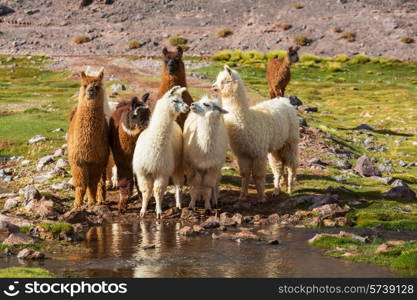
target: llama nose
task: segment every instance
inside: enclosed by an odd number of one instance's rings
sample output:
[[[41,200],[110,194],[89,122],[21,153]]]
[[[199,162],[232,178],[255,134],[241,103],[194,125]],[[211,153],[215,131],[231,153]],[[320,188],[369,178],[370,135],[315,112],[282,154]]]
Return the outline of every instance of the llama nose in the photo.
[[[212,90],[216,92],[219,90],[216,84],[213,84],[212,86]]]

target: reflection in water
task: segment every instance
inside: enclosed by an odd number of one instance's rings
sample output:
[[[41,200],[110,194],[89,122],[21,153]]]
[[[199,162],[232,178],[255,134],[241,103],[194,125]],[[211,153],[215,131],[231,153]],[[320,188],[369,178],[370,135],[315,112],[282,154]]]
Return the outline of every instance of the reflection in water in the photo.
[[[78,276],[83,277],[391,277],[395,275],[385,269],[365,264],[354,264],[323,256],[318,250],[309,247],[307,241],[314,233],[308,230],[296,229],[283,229],[276,227],[269,228],[273,233],[273,238],[278,238],[282,244],[275,246],[267,245],[263,242],[245,242],[239,243],[228,240],[213,240],[210,234],[194,237],[184,237],[179,234],[180,223],[165,221],[139,222],[131,224],[114,224],[109,226],[93,227],[86,234],[86,240],[80,244],[80,251],[50,260],[45,260],[43,265],[59,276],[68,277]],[[8,262],[0,260],[0,267],[20,264],[15,258]],[[156,245],[152,250],[146,248],[151,245]]]

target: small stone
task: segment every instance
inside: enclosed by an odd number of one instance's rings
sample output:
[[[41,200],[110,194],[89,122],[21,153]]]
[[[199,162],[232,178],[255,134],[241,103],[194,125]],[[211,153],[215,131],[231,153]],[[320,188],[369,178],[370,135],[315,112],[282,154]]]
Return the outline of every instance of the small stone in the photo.
[[[341,169],[350,169],[352,168],[352,164],[349,161],[345,160],[336,160],[335,163],[336,167],[340,168]]]
[[[271,224],[276,224],[278,223],[280,218],[278,214],[276,213],[269,215],[268,218],[268,222]]]
[[[216,216],[211,216],[205,221],[201,224],[202,227],[206,229],[216,228],[220,226],[220,221],[218,217]]]
[[[4,209],[8,210],[14,208],[18,205],[20,201],[20,197],[13,197],[15,198],[10,198],[5,201],[4,205]]]
[[[52,156],[55,158],[55,157],[64,156],[65,154],[65,150],[60,148],[56,150]]]
[[[60,168],[64,168],[68,166],[69,165],[68,161],[65,161],[67,160],[60,158],[62,159],[59,159],[56,163],[55,167]]]
[[[299,125],[303,127],[308,127],[308,124],[305,118],[301,117],[299,117]]]
[[[47,138],[41,135],[37,135],[33,137],[28,140],[28,143],[31,144],[37,143],[42,141],[46,141],[47,139]]]
[[[302,102],[297,96],[291,95],[288,97],[290,101],[290,104],[296,107],[298,107],[304,104]]]
[[[51,185],[51,188],[54,190],[59,190],[70,189],[72,186],[66,182],[62,182],[60,183],[56,183]]]
[[[83,210],[69,210],[71,211],[67,211],[64,215],[61,216],[61,221],[63,221],[67,222],[71,224],[82,223],[88,223],[88,218],[87,220],[88,214]]]
[[[0,243],[2,242],[9,237],[10,234],[19,232],[19,227],[9,222],[5,221],[0,221]]]
[[[375,129],[374,128],[366,124],[361,124],[354,129],[369,130],[371,131]]]
[[[47,155],[38,160],[37,167],[35,168],[39,171],[40,171],[47,165],[53,162],[54,162],[54,156],[52,155]]]
[[[375,251],[376,255],[377,254],[390,251],[393,247],[393,246],[386,244],[388,243],[384,243],[380,245],[379,245]]]
[[[27,185],[27,186],[19,190],[19,195],[22,195],[24,198],[24,203],[25,205],[34,200],[40,200],[41,198],[41,196],[38,190],[32,185]]]
[[[237,225],[241,225],[243,221],[243,216],[239,213],[235,213],[232,218],[236,223]]]
[[[113,93],[114,92],[126,90],[126,86],[122,84],[118,83],[119,84],[115,84],[111,85],[111,89]]]
[[[154,249],[157,247],[153,244],[149,245],[147,245],[143,246],[144,251],[145,250]]]
[[[385,177],[375,176],[371,176],[371,178],[379,181],[387,185],[393,182],[394,178],[392,177]]]
[[[298,105],[298,110],[306,112],[317,112],[318,110],[318,108],[316,107],[314,107],[306,105],[300,105],[299,107]]]
[[[190,209],[186,208],[183,208],[181,212],[181,219],[188,219],[194,216],[194,212]]]
[[[17,258],[20,259],[43,259],[45,258],[45,254],[39,251],[37,251],[25,248],[26,249],[23,249],[17,254]]]
[[[191,227],[189,226],[185,226],[183,227],[179,230],[179,234],[185,236],[189,236],[193,235],[193,231]]]
[[[374,163],[368,156],[364,155],[360,157],[359,157],[357,161],[356,160],[355,171],[357,172],[363,177],[377,176],[381,176],[381,171],[376,167]]]
[[[267,243],[269,245],[278,245],[281,243],[276,239],[271,239],[273,240],[268,240]]]

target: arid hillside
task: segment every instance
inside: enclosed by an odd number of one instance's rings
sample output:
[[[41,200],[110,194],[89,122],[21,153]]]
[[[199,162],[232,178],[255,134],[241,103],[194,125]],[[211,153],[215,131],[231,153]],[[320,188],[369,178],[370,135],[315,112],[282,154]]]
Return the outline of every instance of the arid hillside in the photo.
[[[276,49],[285,49],[290,45],[296,43],[303,45],[301,53],[312,53],[318,55],[352,54],[363,53],[373,56],[395,57],[406,60],[417,60],[417,41],[417,2],[413,0],[301,0],[297,1],[285,0],[274,1],[260,0],[215,0],[211,1],[181,0],[144,1],[128,0],[42,0],[38,1],[26,0],[1,0],[0,5],[0,51],[4,54],[44,53],[48,55],[82,55],[89,54],[112,55],[143,55],[150,56],[159,55],[162,45],[183,45],[189,55],[197,55],[208,56],[222,49],[234,49],[266,51]]]

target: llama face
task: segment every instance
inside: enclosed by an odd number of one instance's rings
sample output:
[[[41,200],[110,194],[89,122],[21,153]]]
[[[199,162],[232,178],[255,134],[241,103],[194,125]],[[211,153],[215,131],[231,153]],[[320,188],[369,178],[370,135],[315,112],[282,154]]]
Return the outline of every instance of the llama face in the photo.
[[[238,83],[240,78],[236,71],[235,71],[231,69],[226,65],[225,64],[224,69],[224,70],[219,73],[215,82],[212,86],[213,90],[220,93],[221,95],[226,97],[234,94],[236,91],[238,87]]]
[[[101,71],[97,77],[93,76],[87,76],[84,71],[80,73],[81,79],[81,84],[80,93],[83,97],[81,98],[85,98],[88,100],[93,100],[98,99],[103,95],[102,82],[103,76],[105,75]]]
[[[137,97],[133,97],[131,101],[131,108],[128,115],[129,123],[131,126],[130,130],[131,129],[143,129],[148,126],[151,112],[150,111],[149,107],[146,103],[149,97],[149,93],[147,93],[143,95],[141,100],[137,100],[139,99]]]
[[[228,111],[227,111],[220,106],[217,100],[204,96],[201,100],[197,102],[193,102],[190,106],[190,110],[194,113],[195,113],[203,117],[209,117],[213,115],[218,115],[228,113]]]
[[[168,51],[164,46],[163,51],[163,61],[164,65],[168,70],[170,74],[176,74],[181,67],[183,67],[182,57],[183,51],[181,47],[177,47],[177,51],[175,52]]]
[[[170,111],[176,113],[176,114],[183,113],[187,113],[189,110],[189,106],[184,102],[182,98],[182,94],[186,89],[185,87],[175,86],[166,93],[165,96],[167,96],[170,107]]]
[[[288,50],[288,55],[291,63],[295,63],[299,61],[299,59],[298,52],[299,48],[298,46],[295,48],[290,47]]]

